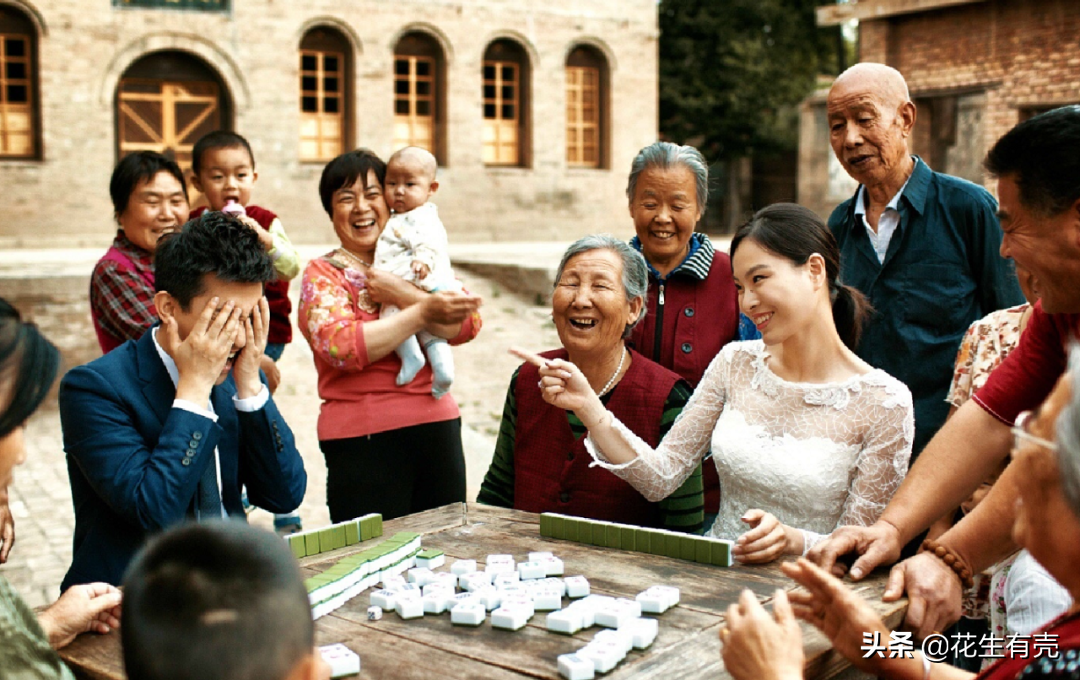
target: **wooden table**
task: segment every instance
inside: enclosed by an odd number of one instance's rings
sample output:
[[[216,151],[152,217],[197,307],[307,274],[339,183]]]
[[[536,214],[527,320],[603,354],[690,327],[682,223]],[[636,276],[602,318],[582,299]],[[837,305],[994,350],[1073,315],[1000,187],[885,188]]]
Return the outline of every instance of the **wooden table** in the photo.
[[[794,585],[775,565],[720,568],[674,559],[584,545],[540,537],[538,515],[469,503],[451,505],[386,522],[385,537],[402,530],[421,533],[424,547],[442,549],[449,558],[484,559],[487,554],[512,553],[519,561],[530,551],[552,551],[564,561],[567,575],[582,574],[588,578],[593,592],[631,598],[652,584],[669,584],[681,589],[681,604],[659,617],[659,634],[652,647],[642,652],[634,651],[605,678],[730,678],[720,658],[718,636],[726,608],[748,587],[763,603],[769,601],[777,588],[793,589]],[[413,678],[558,679],[557,656],[579,649],[600,629],[591,627],[572,637],[547,632],[541,612],[523,629],[513,632],[491,628],[489,620],[476,629],[452,626],[448,614],[404,621],[390,611],[377,623],[366,620],[367,592],[316,622],[316,644],[342,642],[361,656],[363,678]],[[123,677],[118,633],[101,636],[85,633],[60,653],[79,677],[118,680]],[[808,678],[831,678],[848,669],[848,663],[832,650],[826,638],[803,623]],[[891,629],[900,624],[907,602],[881,603],[886,574],[880,571],[855,587],[874,606]],[[305,577],[323,570],[340,558],[380,541],[376,539],[301,561]]]

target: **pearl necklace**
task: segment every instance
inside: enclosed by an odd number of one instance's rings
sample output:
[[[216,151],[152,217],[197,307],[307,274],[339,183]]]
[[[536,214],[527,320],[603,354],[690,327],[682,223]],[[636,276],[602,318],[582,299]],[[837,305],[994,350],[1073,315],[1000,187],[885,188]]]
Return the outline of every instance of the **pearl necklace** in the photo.
[[[607,393],[613,386],[624,364],[625,359],[628,353],[624,345],[620,360],[615,372],[597,395],[599,397],[600,397]]]
[[[371,264],[363,260],[359,257],[350,251],[349,251],[343,247],[338,248],[338,252],[350,259],[369,268],[371,267]]]

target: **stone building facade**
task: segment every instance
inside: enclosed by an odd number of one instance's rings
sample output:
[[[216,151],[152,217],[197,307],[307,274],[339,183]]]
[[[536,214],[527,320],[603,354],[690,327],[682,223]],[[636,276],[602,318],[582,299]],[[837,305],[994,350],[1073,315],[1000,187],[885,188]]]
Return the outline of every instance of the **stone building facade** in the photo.
[[[1015,124],[1033,115],[1063,105],[1080,103],[1080,3],[1074,0],[861,0],[855,5],[826,5],[818,9],[818,24],[833,25],[851,18],[859,19],[859,59],[892,65],[905,76],[918,111],[911,147],[934,169],[984,184],[993,192],[995,183],[986,180],[981,164],[988,148]],[[855,185],[839,166],[830,148],[823,90],[802,103],[799,168],[799,201],[824,216],[853,193]]]
[[[548,0],[542,4],[505,0],[93,0],[0,0],[0,169],[0,248],[105,246],[115,232],[107,180],[120,154],[142,148],[169,149],[185,165],[196,137],[216,127],[236,130],[252,142],[259,175],[252,200],[279,213],[292,239],[299,243],[329,243],[334,237],[316,192],[324,162],[340,151],[365,145],[384,157],[406,142],[430,147],[440,160],[439,209],[453,241],[568,239],[593,231],[628,231],[624,180],[634,153],[657,138],[657,6],[655,0]]]

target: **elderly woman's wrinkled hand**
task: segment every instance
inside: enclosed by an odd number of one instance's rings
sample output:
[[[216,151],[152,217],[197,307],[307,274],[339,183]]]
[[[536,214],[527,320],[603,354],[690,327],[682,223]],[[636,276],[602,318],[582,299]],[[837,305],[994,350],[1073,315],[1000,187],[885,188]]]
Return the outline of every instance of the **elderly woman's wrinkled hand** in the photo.
[[[738,680],[793,680],[802,678],[805,661],[801,633],[791,606],[784,591],[776,590],[773,617],[762,606],[751,591],[747,589],[742,592],[738,603],[730,605],[726,614],[726,626],[720,630],[720,638],[723,645],[721,652],[727,671]]]
[[[541,378],[538,385],[546,402],[561,409],[573,411],[587,427],[592,428],[597,418],[602,418],[607,412],[580,369],[571,362],[560,359],[546,359],[536,354],[516,348],[510,348],[508,352],[538,367]]]
[[[794,562],[782,563],[781,570],[807,590],[790,592],[790,599],[795,616],[813,625],[829,638],[836,650],[861,670],[876,675],[883,675],[883,660],[873,655],[866,659],[862,647],[865,635],[873,639],[876,633],[880,645],[887,647],[890,639],[890,631],[866,601],[847,587],[839,580],[805,558],[801,558]],[[910,660],[916,664],[921,673],[921,661]]]
[[[481,306],[483,300],[478,296],[449,291],[443,291],[429,294],[421,301],[421,315],[426,327],[438,325],[453,325],[461,323]]]
[[[91,583],[73,586],[63,593],[58,600],[39,614],[39,621],[53,648],[58,650],[70,643],[79,634],[92,631],[103,635],[120,627],[121,605],[122,594],[119,589],[107,583]]]

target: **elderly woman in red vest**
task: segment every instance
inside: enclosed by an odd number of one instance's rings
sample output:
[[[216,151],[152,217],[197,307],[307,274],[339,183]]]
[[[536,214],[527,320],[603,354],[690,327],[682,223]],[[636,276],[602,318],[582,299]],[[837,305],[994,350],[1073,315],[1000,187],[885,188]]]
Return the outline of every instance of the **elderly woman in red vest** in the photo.
[[[627,244],[609,235],[586,236],[569,247],[559,266],[552,298],[553,317],[563,348],[543,353],[544,358],[565,358],[579,366],[602,401],[644,440],[659,443],[692,393],[688,383],[678,375],[625,346],[626,339],[643,316],[648,279],[645,259]],[[685,531],[699,531],[703,521],[700,467],[675,494],[660,502],[649,502],[626,482],[598,468],[589,468],[591,458],[583,446],[584,428],[573,413],[545,404],[538,387],[539,375],[534,365],[524,362],[512,376],[494,456],[479,493],[478,502],[534,512],[557,512],[590,518]]]
[[[696,388],[711,361],[726,344],[734,340],[756,339],[760,336],[748,322],[741,327],[738,303],[729,256],[715,250],[708,237],[694,229],[705,211],[708,199],[709,167],[702,154],[694,147],[659,141],[642,148],[632,162],[626,191],[636,235],[629,243],[646,258],[650,283],[642,322],[632,331],[628,344],[645,356],[674,371]],[[710,525],[718,510],[720,491],[716,467],[710,464],[703,467],[706,511]]]

